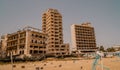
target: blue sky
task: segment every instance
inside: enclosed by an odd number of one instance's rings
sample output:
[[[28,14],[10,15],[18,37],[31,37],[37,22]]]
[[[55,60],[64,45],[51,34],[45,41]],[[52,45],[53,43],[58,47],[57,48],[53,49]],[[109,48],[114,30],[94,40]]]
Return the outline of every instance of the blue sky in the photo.
[[[42,20],[41,22],[42,13],[48,9],[49,8],[54,8],[59,10],[63,17],[63,26],[64,32],[63,30],[64,36],[64,41],[65,43],[69,43],[71,44],[70,26],[73,24],[80,24],[84,22],[91,22],[92,25],[95,29],[96,38],[97,42],[97,45],[102,45],[106,47],[110,47],[114,45],[120,45],[120,7],[120,0],[0,0],[0,35],[3,35],[7,33],[11,33],[23,28],[24,27],[28,25],[34,27],[41,29],[42,23],[41,25]]]

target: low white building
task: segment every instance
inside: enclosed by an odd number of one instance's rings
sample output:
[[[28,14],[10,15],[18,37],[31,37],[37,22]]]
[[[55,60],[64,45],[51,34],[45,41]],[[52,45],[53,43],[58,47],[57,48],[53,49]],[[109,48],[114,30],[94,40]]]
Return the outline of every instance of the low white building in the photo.
[[[112,46],[115,50],[116,51],[120,51],[120,45],[116,45]]]

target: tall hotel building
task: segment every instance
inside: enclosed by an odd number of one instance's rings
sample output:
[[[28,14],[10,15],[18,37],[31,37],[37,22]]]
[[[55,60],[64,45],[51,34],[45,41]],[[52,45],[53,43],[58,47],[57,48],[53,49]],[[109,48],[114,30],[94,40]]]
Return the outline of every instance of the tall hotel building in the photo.
[[[51,55],[57,56],[62,55],[67,55],[69,52],[69,44],[64,44],[63,41],[63,33],[62,29],[63,31],[62,24],[62,15],[57,11],[59,10],[53,9],[48,9],[47,11],[43,13],[42,18],[42,29],[43,33],[46,33],[48,35],[47,40],[47,44],[46,49],[47,47],[47,53]]]
[[[71,27],[71,31],[72,35],[71,33],[72,39],[72,45],[74,48],[76,50],[84,53],[89,52],[93,52],[97,51],[96,45],[96,41],[95,37],[94,26],[93,28],[89,22],[85,23],[84,23],[80,25],[81,24],[76,25],[78,24],[73,24]]]

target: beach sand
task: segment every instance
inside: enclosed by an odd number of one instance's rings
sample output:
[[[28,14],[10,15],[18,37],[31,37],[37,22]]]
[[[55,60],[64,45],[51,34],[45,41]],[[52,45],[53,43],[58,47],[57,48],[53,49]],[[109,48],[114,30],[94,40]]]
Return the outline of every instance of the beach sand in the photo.
[[[14,63],[14,65],[13,70],[92,70],[92,66],[94,59],[81,59],[79,60],[52,60],[40,61],[32,62],[18,63]],[[114,57],[112,58],[103,58],[102,60],[104,68],[105,67],[109,68],[111,70],[120,70],[120,58],[118,61],[118,58]],[[12,67],[11,64],[3,64],[5,65],[0,65],[0,70],[12,70],[11,67]],[[96,70],[102,70],[101,67],[101,65],[97,65],[96,68]],[[100,61],[97,63],[100,64]]]

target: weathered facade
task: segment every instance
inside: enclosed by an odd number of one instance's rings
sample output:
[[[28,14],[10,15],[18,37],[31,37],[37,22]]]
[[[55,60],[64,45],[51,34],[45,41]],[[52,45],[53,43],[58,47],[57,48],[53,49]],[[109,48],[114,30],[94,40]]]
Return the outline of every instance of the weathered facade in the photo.
[[[93,52],[97,51],[96,42],[95,36],[94,27],[93,28],[89,22],[85,23],[84,23],[80,25],[79,24],[77,25],[78,24],[73,24],[71,27],[71,31],[72,41],[72,45],[74,49],[79,51],[80,52]]]
[[[7,35],[3,35],[5,36],[1,36],[1,56],[2,58],[6,57],[6,53],[7,41]]]
[[[42,55],[46,53],[46,43],[45,45],[46,38],[46,34],[43,33],[38,29],[30,27],[27,27],[22,30],[15,32],[16,33],[7,34],[6,38],[7,38],[6,42],[3,43],[7,43],[6,50],[7,56],[10,56],[11,52],[12,52],[13,57],[15,55],[22,55],[31,56]]]
[[[69,53],[69,44],[64,44],[63,41],[63,34],[62,19],[62,15],[57,11],[59,10],[53,9],[48,9],[47,11],[43,13],[42,18],[42,31],[48,35],[47,46],[46,45],[47,51],[47,53],[53,55],[57,56],[62,55],[68,55]]]

